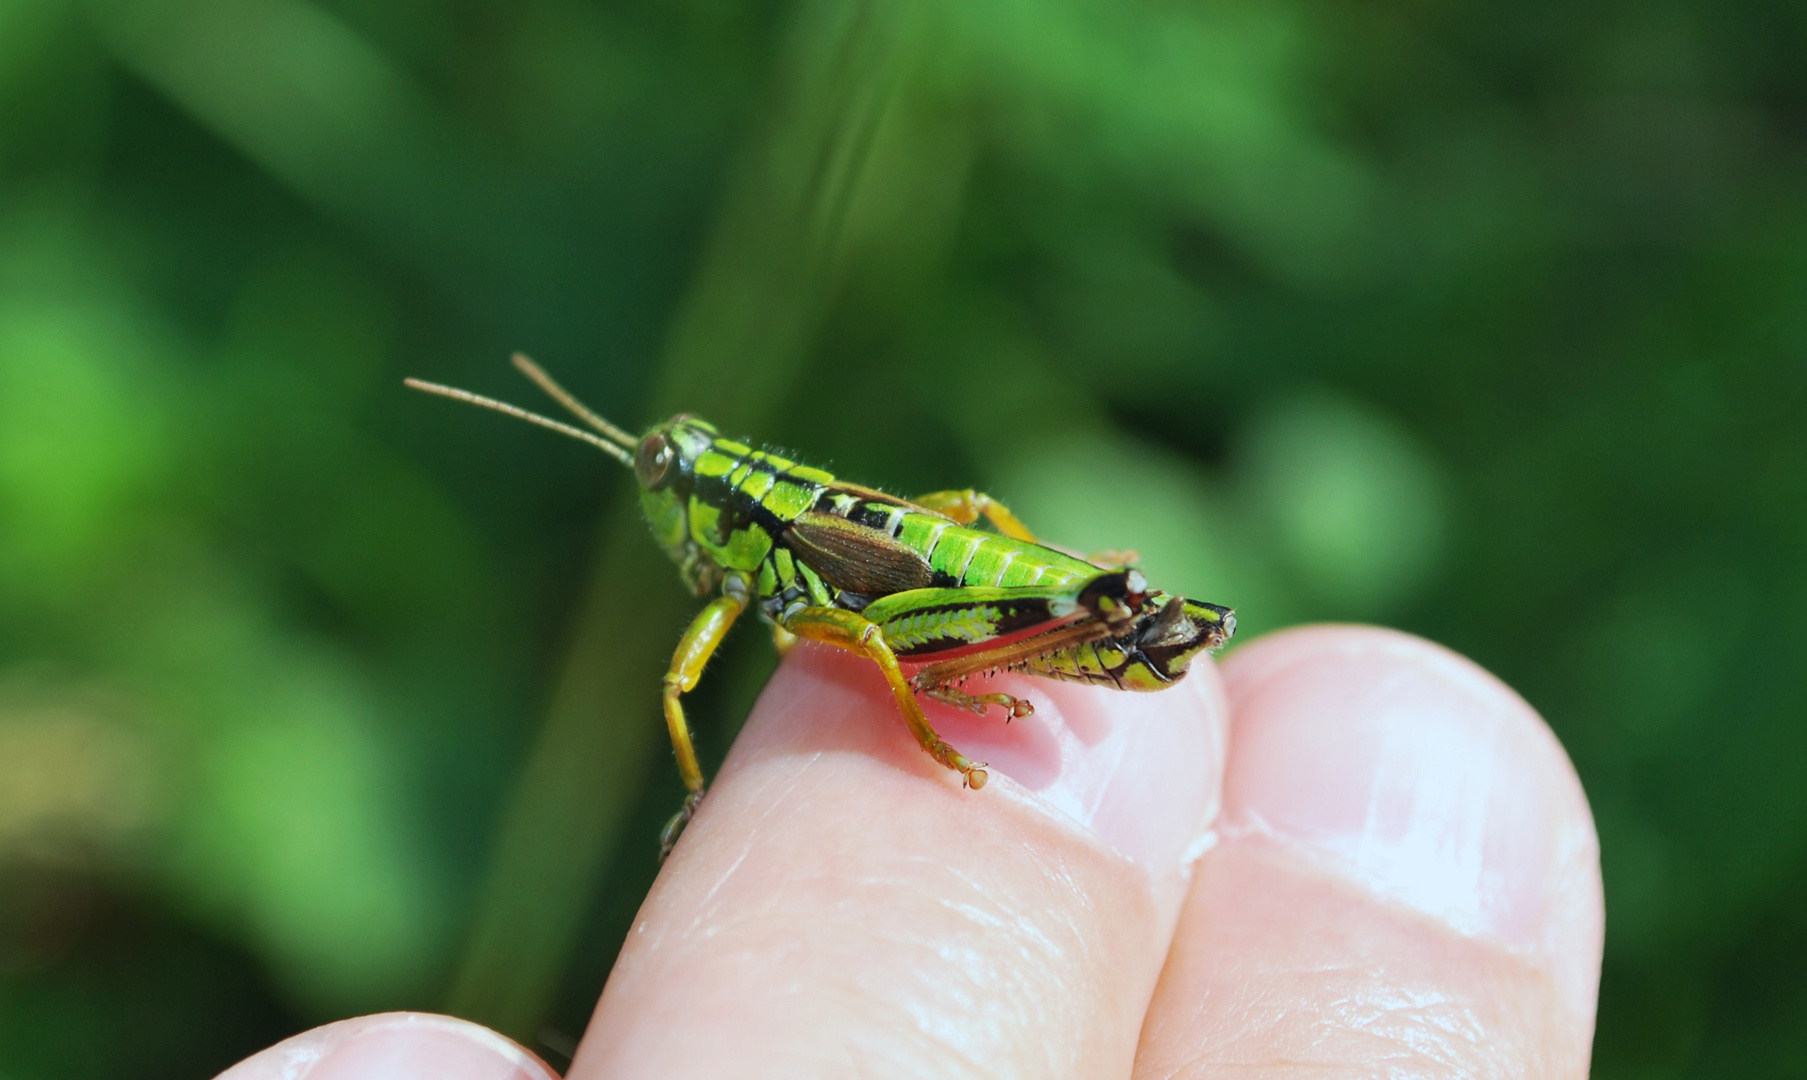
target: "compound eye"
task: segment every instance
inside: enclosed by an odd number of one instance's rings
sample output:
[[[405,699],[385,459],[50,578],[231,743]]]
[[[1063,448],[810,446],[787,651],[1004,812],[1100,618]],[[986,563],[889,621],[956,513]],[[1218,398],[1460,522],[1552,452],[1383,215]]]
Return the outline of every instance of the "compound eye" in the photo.
[[[657,490],[665,485],[672,477],[675,454],[666,435],[656,432],[646,436],[640,443],[637,450],[635,468],[639,484],[647,490]]]

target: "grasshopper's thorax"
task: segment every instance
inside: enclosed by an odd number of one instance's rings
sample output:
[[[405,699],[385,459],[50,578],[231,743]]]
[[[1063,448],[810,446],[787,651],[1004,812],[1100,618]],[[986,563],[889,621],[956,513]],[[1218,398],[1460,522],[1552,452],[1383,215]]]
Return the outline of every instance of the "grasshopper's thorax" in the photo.
[[[834,478],[830,474],[721,436],[712,425],[695,417],[680,416],[651,430],[640,442],[636,456],[636,474],[642,490],[642,505],[655,538],[679,567],[686,583],[700,595],[713,590],[730,571],[754,576],[787,523],[811,507]]]

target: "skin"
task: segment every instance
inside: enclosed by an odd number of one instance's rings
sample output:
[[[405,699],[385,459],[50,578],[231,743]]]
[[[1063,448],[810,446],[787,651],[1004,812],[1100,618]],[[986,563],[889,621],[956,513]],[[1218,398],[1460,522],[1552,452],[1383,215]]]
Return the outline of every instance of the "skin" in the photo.
[[[950,740],[991,766],[992,784],[974,794],[919,752],[870,666],[814,645],[797,648],[766,690],[702,809],[647,898],[568,1074],[571,1078],[822,1077],[1582,1077],[1587,1073],[1602,944],[1602,900],[1594,826],[1572,766],[1540,718],[1509,689],[1464,659],[1419,639],[1367,627],[1319,627],[1284,632],[1241,647],[1217,669],[1201,661],[1180,687],[1141,695],[1002,677],[994,688],[1033,697],[1037,715],[1009,726],[928,705]],[[280,1044],[227,1071],[231,1078],[551,1077],[536,1058],[489,1031],[446,1018],[394,1013],[333,1024]]]

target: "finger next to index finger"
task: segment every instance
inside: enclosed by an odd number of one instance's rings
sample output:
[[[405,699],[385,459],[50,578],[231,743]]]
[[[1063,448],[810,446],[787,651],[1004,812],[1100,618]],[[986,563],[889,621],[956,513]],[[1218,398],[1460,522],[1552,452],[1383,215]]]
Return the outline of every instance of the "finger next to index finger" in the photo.
[[[1597,843],[1584,795],[1562,748],[1534,711],[1512,691],[1469,661],[1420,639],[1368,627],[1319,627],[1275,635],[1239,651],[1224,668],[1233,715],[1221,844],[1201,860],[1139,1051],[1138,1077],[1342,1075],[1584,1076],[1587,1070],[1604,925]]]
[[[972,792],[917,748],[870,663],[806,645],[794,652],[766,690],[713,789],[642,909],[571,1070],[571,1077],[977,1076],[1091,1077],[1126,1074],[1185,889],[1186,860],[1216,811],[1223,747],[1221,693],[1208,663],[1167,693],[1140,695],[1025,679],[996,683],[1035,702],[1036,715],[1010,723],[931,706],[928,717],[962,752],[990,764],[990,784]]]
[[[536,1056],[496,1032],[453,1017],[429,1014],[396,1012],[343,1020],[298,1034],[243,1061],[221,1074],[216,1080],[556,1080],[556,1074]]]

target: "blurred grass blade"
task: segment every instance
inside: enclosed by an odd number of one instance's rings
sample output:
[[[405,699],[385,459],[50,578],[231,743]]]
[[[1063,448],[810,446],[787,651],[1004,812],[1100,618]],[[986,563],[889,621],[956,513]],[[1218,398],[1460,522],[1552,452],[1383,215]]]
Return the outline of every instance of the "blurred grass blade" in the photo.
[[[308,201],[391,245],[428,273],[443,273],[445,259],[468,268],[487,247],[476,238],[504,221],[469,204],[483,192],[453,133],[423,93],[376,48],[325,11],[302,0],[143,0],[132,3],[93,3],[87,9],[91,23],[122,62],[220,137]]]
[[[882,2],[808,3],[793,12],[789,45],[779,60],[766,120],[746,149],[695,283],[675,322],[656,400],[662,411],[696,410],[732,430],[756,431],[792,388],[845,261],[847,215],[862,193],[875,137],[908,69],[911,8]],[[652,859],[653,837],[617,839],[622,821],[653,769],[669,767],[657,702],[658,678],[691,604],[645,534],[635,499],[624,493],[609,510],[598,562],[549,713],[504,818],[470,938],[451,993],[449,1010],[523,1038],[535,1032],[602,880],[605,860],[618,846],[624,859]]]

